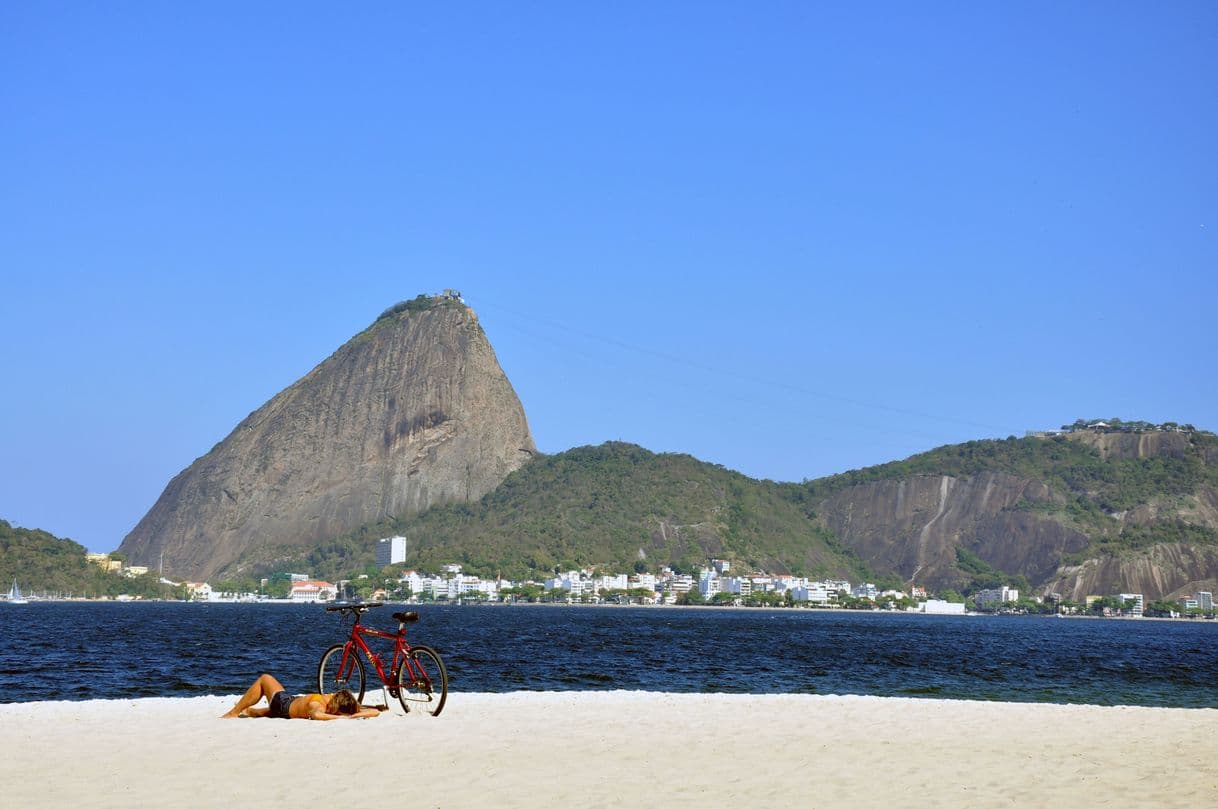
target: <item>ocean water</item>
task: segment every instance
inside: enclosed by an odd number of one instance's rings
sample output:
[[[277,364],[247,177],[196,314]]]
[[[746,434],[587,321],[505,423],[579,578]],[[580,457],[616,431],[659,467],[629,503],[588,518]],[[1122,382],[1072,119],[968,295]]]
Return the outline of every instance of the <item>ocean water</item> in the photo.
[[[585,690],[615,689],[678,692],[853,694],[1037,702],[1218,708],[1218,622],[1061,619],[1037,617],[938,616],[803,610],[421,605],[421,620],[409,628],[410,641],[434,647],[447,663],[452,691]],[[260,672],[269,671],[295,692],[312,689],[321,652],[347,635],[342,619],[318,606],[219,604],[37,602],[24,607],[0,605],[0,702],[239,694]],[[397,604],[368,612],[364,622],[390,630]]]

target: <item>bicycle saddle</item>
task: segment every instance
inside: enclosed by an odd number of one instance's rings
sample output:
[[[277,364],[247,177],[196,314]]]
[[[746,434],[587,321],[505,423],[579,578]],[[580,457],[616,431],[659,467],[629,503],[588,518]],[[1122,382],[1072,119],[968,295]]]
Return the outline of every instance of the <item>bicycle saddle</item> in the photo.
[[[419,613],[412,611],[410,612],[399,612],[393,613],[392,617],[400,622],[407,623],[419,621]]]

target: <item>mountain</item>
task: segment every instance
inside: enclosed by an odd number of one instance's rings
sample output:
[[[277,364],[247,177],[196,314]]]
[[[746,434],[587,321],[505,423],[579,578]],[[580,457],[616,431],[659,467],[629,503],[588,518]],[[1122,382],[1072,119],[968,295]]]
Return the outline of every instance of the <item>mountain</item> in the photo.
[[[1138,591],[1151,600],[1218,587],[1218,437],[1201,432],[1084,433],[973,442],[940,448],[900,461],[799,484],[758,481],[685,455],[658,454],[621,442],[580,448],[530,461],[478,502],[445,505],[413,517],[367,526],[332,543],[286,555],[312,569],[341,570],[371,563],[371,540],[394,533],[408,536],[408,566],[432,571],[454,561],[479,574],[541,578],[555,570],[594,565],[611,571],[654,570],[665,564],[692,571],[712,557],[728,559],[735,569],[835,576],[966,592],[1011,583],[1030,594],[1055,592],[1068,599]]]
[[[167,575],[203,579],[232,566],[238,559],[270,553],[279,545],[318,543],[390,516],[405,517],[443,503],[479,500],[536,452],[523,409],[474,314],[455,294],[422,296],[392,307],[309,373],[244,419],[223,441],[176,476],[119,548],[134,563],[163,569]]]
[[[760,481],[683,454],[657,454],[632,444],[612,442],[536,458],[509,475],[500,486],[477,502],[441,505],[415,517],[382,521],[320,546],[285,549],[277,565],[300,565],[330,576],[370,564],[374,539],[398,533],[407,537],[409,566],[434,571],[453,561],[481,575],[540,579],[559,571],[594,565],[608,571],[657,570],[666,564],[694,574],[710,558],[730,559],[738,569],[855,578],[867,574],[853,554],[836,546],[834,537],[807,517],[792,494],[795,485]]]
[[[973,442],[941,448],[901,461],[809,482],[800,494],[807,514],[873,569],[933,588],[971,588],[983,583],[1018,580],[1039,592],[1054,592],[1076,601],[1089,594],[1140,592],[1152,599],[1218,586],[1218,437],[1199,431],[1098,432],[1086,430],[1040,437]]]
[[[0,519],[0,589],[6,592],[12,582],[16,582],[27,596],[37,596],[43,593],[79,597],[112,597],[122,594],[154,598],[175,597],[174,589],[159,585],[155,576],[146,575],[129,578],[105,571],[99,566],[88,563],[85,547],[69,539],[57,537],[43,530],[22,528]]]

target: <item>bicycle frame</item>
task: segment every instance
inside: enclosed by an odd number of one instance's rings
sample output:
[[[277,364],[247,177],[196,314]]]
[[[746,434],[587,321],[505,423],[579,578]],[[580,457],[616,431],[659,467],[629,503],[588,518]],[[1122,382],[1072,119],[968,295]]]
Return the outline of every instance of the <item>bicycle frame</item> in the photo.
[[[360,621],[361,616],[357,615],[349,639],[344,645],[343,657],[340,666],[341,677],[349,677],[355,664],[352,657],[362,652],[392,696],[397,696],[397,683],[393,676],[400,664],[405,667],[411,681],[425,683],[429,689],[431,685],[431,679],[423,669],[412,662],[409,654],[412,648],[406,639],[404,624],[394,633],[387,632],[371,627],[363,626]],[[387,672],[381,655],[372,651],[364,637],[375,637],[393,641],[393,656]]]

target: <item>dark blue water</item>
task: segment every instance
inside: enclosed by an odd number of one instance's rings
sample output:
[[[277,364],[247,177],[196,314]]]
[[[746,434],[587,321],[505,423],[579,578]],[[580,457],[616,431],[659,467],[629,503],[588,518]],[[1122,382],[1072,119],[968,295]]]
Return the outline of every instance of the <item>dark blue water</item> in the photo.
[[[618,689],[681,692],[855,694],[1016,701],[1218,708],[1218,622],[1066,620],[1049,618],[924,616],[833,611],[491,606],[424,606],[409,638],[437,649],[447,662],[453,691],[578,690]],[[346,635],[338,617],[319,606],[178,604],[174,603],[38,603],[0,608],[0,701],[238,694],[262,671],[270,671],[295,692],[312,688],[321,651]],[[370,612],[364,621],[390,629],[392,606]]]

